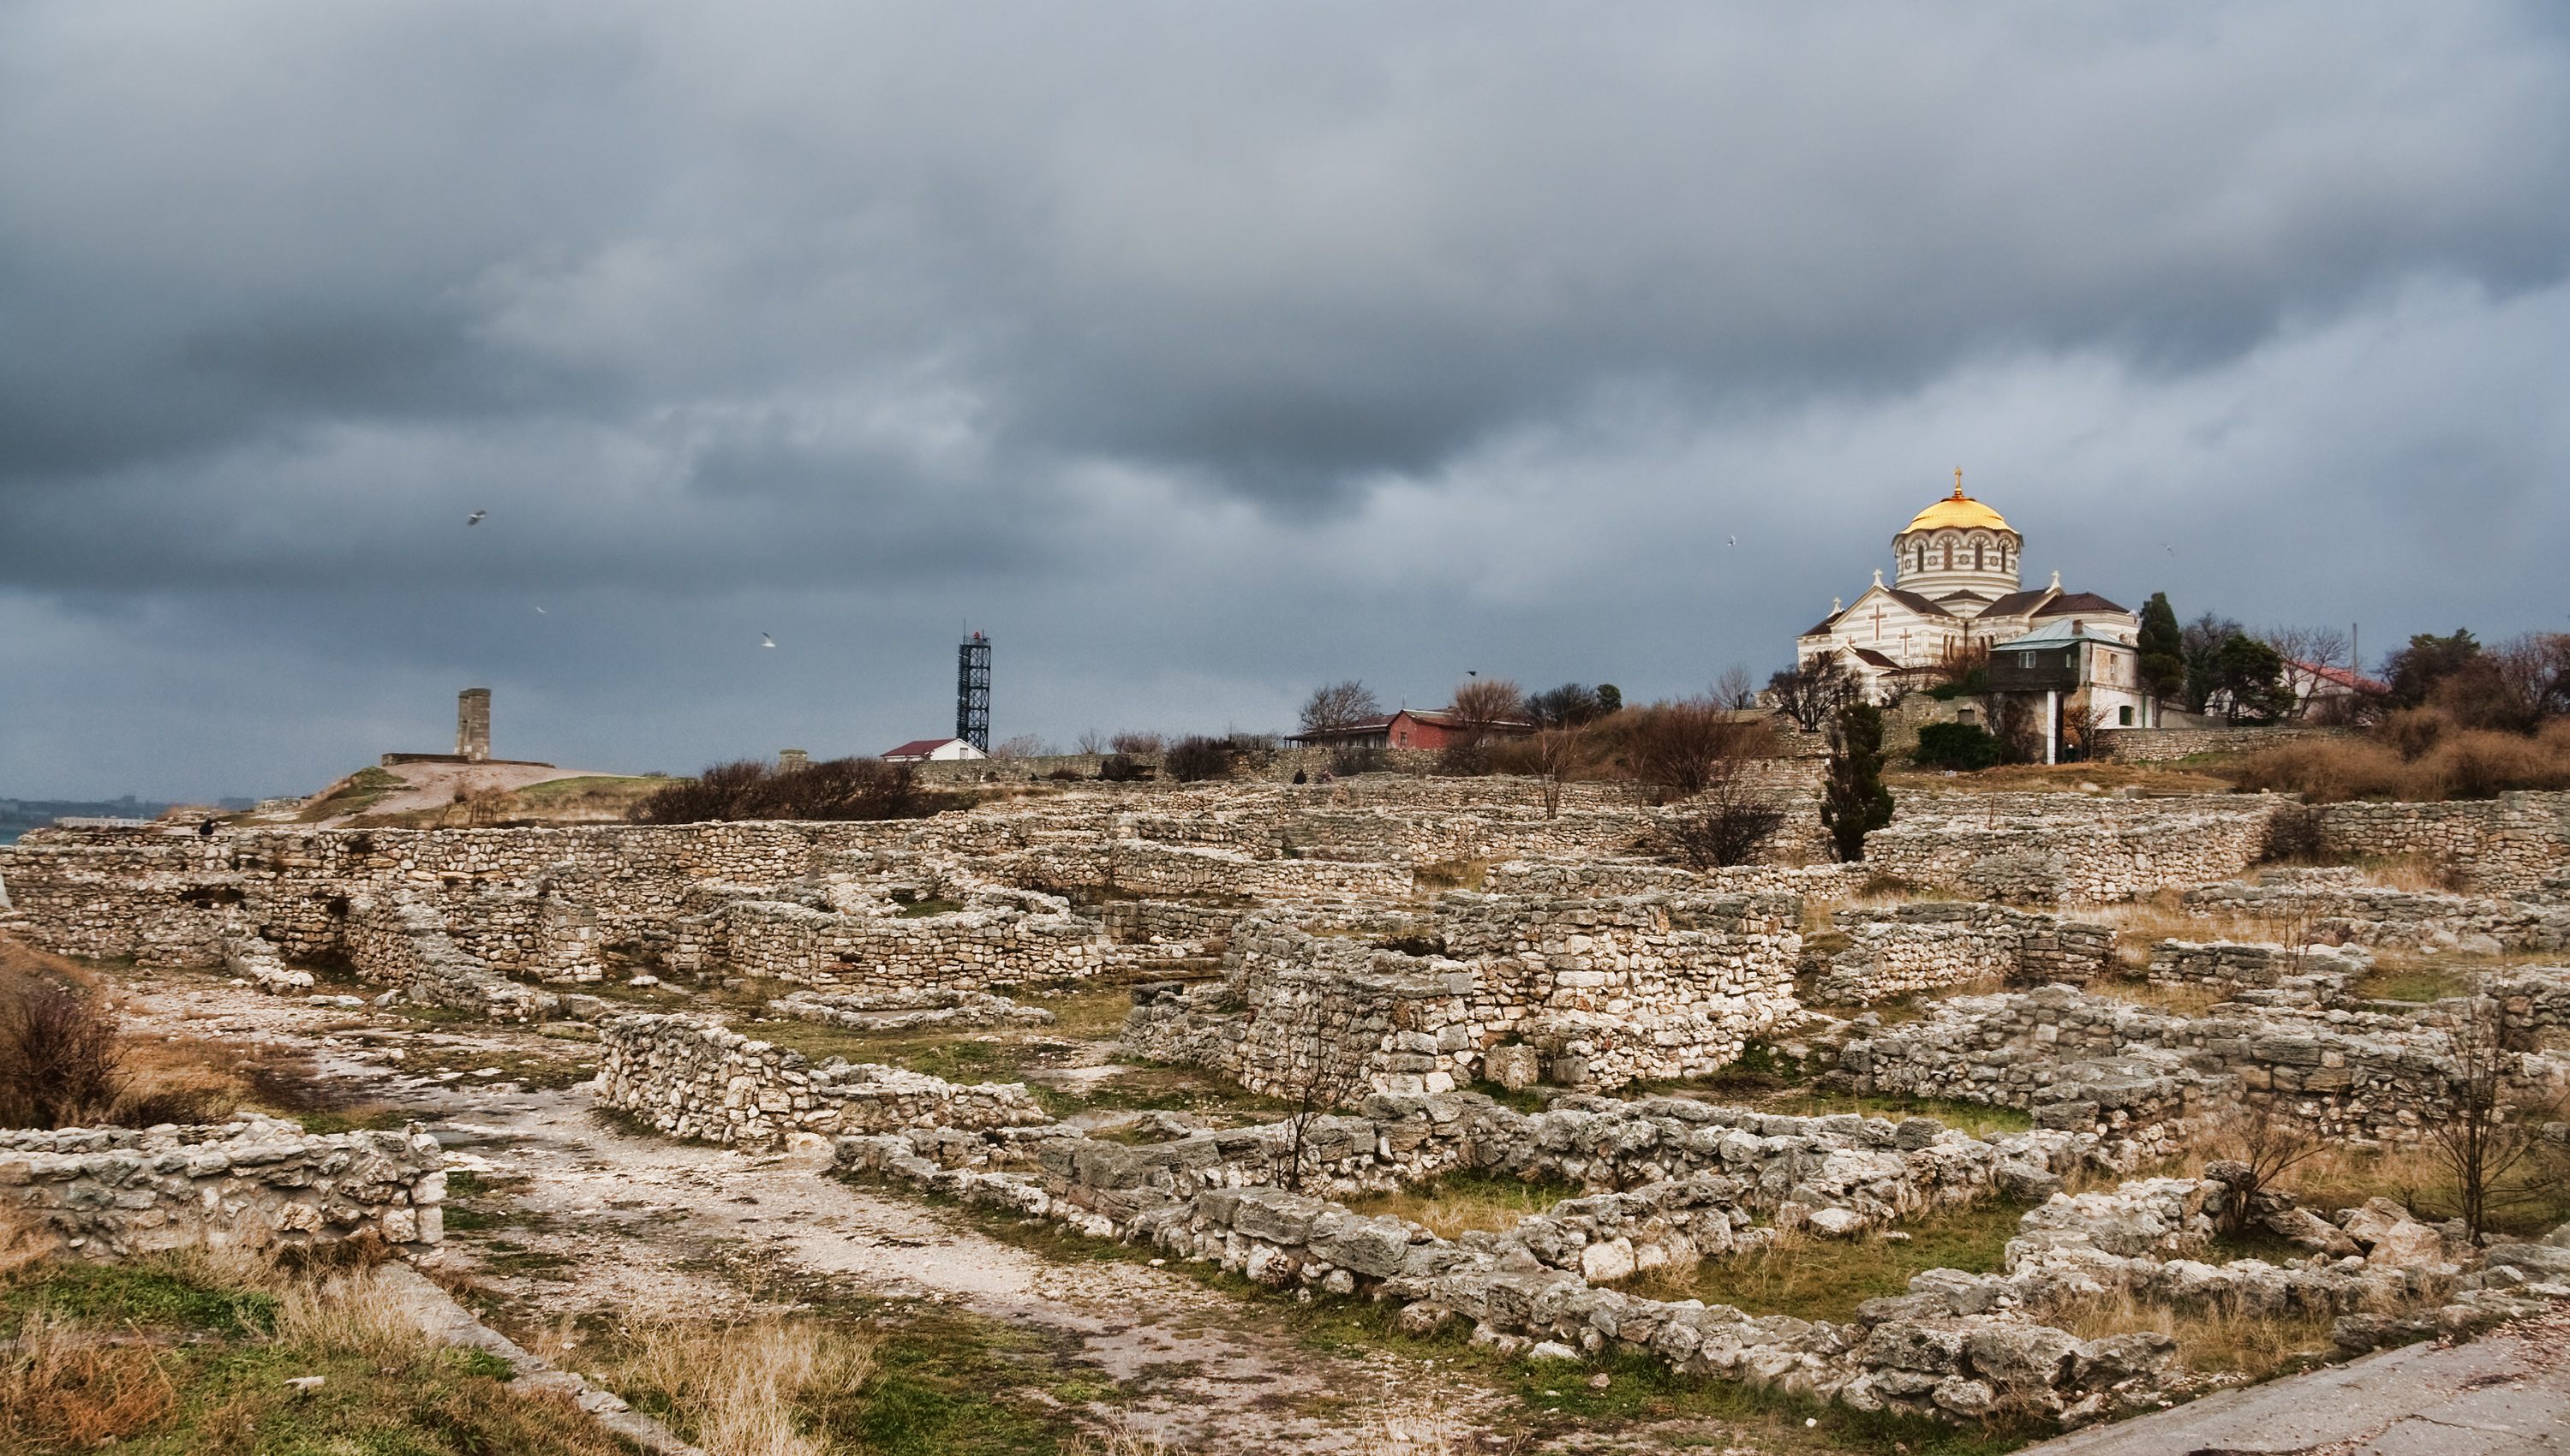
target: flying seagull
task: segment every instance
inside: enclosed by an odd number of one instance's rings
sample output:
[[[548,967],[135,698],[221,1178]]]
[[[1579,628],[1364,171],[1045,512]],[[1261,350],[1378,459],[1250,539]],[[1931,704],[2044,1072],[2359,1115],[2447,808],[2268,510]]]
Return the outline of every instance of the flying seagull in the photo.
[[[477,525],[484,520],[487,515],[487,511],[477,510],[470,514],[467,520],[468,527]]]
[[[772,635],[763,632],[761,635],[762,639],[761,644],[763,648],[775,648],[777,644]]]
[[[534,608],[540,614],[547,614],[547,610],[543,606],[539,605]]]
[[[1727,537],[1727,545],[1736,547],[1738,544],[1736,535]]]

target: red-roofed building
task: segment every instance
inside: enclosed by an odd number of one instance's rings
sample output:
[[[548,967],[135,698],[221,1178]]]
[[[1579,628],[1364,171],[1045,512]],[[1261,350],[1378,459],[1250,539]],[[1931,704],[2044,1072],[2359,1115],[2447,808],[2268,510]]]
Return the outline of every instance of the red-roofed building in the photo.
[[[1292,736],[1291,740],[1314,747],[1439,750],[1469,741],[1477,731],[1485,735],[1521,736],[1535,732],[1535,724],[1523,721],[1503,721],[1472,726],[1449,711],[1404,709],[1388,716],[1371,718]]]
[[[886,763],[908,763],[986,759],[988,755],[962,738],[951,738],[912,741],[886,751],[880,757]]]

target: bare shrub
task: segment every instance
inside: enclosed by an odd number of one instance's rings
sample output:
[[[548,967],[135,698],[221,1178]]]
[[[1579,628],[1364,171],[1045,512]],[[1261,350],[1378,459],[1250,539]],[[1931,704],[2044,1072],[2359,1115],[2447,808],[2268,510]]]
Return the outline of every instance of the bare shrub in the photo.
[[[1138,731],[1124,731],[1114,734],[1107,744],[1111,752],[1137,756],[1155,756],[1163,751],[1165,744],[1163,736],[1157,733]]]
[[[1230,743],[1224,740],[1198,735],[1182,739],[1165,751],[1162,769],[1174,780],[1187,783],[1226,780],[1232,777],[1235,770],[1236,755]]]
[[[12,981],[0,1006],[0,1119],[10,1126],[56,1128],[97,1124],[109,1118],[126,1086],[125,1055],[112,1012],[98,991],[51,978],[31,976]]]
[[[2534,1199],[2541,1193],[2520,1176],[2533,1168],[2544,1145],[2543,1123],[2561,1119],[2560,1102],[2519,1081],[2521,1056],[2508,1046],[2503,1008],[2490,996],[2463,999],[2446,1028],[2445,1099],[2430,1109],[2426,1127],[2429,1145],[2450,1178],[2460,1217],[2476,1241],[2490,1228],[2493,1214]]]
[[[1327,769],[1335,777],[1348,777],[1369,773],[1382,772],[1389,768],[1389,757],[1384,749],[1368,746],[1347,746],[1332,750]]]
[[[787,770],[773,769],[764,760],[746,760],[710,767],[693,780],[673,781],[636,804],[627,817],[635,823],[665,824],[758,820],[874,821],[922,818],[968,802],[961,796],[925,790],[909,765],[845,757]]]
[[[1618,715],[1613,726],[1624,773],[1658,803],[1689,799],[1737,778],[1748,763],[1774,757],[1779,750],[1774,730],[1765,719],[1741,719],[1707,698],[1653,704]]]
[[[1745,795],[1722,791],[1722,801],[1676,819],[1667,830],[1668,839],[1691,868],[1702,871],[1748,864],[1782,825],[1785,818],[1783,810]]]
[[[2218,1174],[2210,1164],[2207,1173],[2229,1187],[2231,1195],[2225,1214],[2226,1225],[2235,1236],[2250,1230],[2259,1196],[2276,1189],[2287,1173],[2319,1156],[2325,1145],[2311,1125],[2280,1106],[2273,1095],[2247,1097],[2224,1118],[2216,1135],[2226,1166]]]
[[[2434,708],[2419,707],[2396,710],[2387,714],[2374,731],[2375,739],[2392,749],[2404,760],[2416,760],[2457,727],[2448,715]]]
[[[1292,1111],[1283,1119],[1283,1143],[1270,1152],[1277,1185],[1299,1192],[1309,1167],[1309,1134],[1317,1120],[1353,1098],[1368,1085],[1368,1067],[1378,1039],[1365,1029],[1365,1005],[1355,986],[1333,979],[1311,996],[1299,999],[1289,1013],[1294,1019],[1288,1035],[1292,1050],[1286,1070],[1270,1093],[1291,1105]]]
[[[989,753],[994,760],[1010,761],[1052,756],[1053,746],[1045,742],[1040,735],[1030,733],[1017,735],[994,746]]]

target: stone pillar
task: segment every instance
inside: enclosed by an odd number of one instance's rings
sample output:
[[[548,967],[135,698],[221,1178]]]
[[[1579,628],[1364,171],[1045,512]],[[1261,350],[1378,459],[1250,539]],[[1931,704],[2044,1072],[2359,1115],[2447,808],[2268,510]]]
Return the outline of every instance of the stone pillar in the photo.
[[[458,723],[456,755],[473,762],[485,762],[491,758],[491,692],[488,688],[476,687],[463,690],[458,698]]]
[[[805,769],[810,765],[807,752],[799,748],[784,748],[778,752],[777,766],[779,773],[792,773]]]

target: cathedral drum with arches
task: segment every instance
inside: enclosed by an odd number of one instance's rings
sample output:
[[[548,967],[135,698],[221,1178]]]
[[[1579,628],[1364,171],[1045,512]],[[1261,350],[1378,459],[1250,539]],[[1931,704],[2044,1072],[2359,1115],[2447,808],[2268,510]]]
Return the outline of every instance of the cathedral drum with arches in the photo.
[[[2091,728],[2156,726],[2156,703],[2139,683],[2136,613],[2096,593],[2065,591],[2056,571],[2047,586],[2029,591],[2019,584],[2023,539],[1995,509],[1964,494],[1958,469],[1951,494],[1920,511],[1893,539],[1895,580],[1887,585],[1879,567],[1870,586],[1851,603],[1834,601],[1830,615],[1797,638],[1798,661],[1837,656],[1879,703],[1948,680],[1965,665],[1985,665],[1992,695],[2024,697],[2046,739],[2046,761],[2056,761],[2065,743],[2083,741]]]

